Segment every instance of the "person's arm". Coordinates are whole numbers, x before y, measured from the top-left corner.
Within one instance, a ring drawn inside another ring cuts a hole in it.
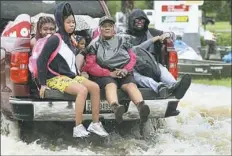
[[[110,70],[103,68],[99,65],[97,64],[96,59],[96,55],[94,55],[88,54],[86,57],[86,64],[82,67],[82,71],[84,71],[90,74],[91,75],[100,77],[109,76],[110,76]]]
[[[37,61],[38,73],[38,80],[40,85],[46,85],[47,71],[48,71],[47,66],[48,61],[51,55],[55,50],[58,47],[59,43],[59,38],[56,36],[54,35],[49,38],[48,38],[47,42],[44,46],[44,47]]]
[[[77,54],[76,59],[76,65],[78,69],[78,70],[82,70],[81,69],[84,64],[85,60],[84,59],[84,55],[80,54]]]
[[[171,32],[165,32],[161,35],[162,39],[163,40],[167,38],[171,38],[174,42],[176,38],[176,37],[175,33]]]
[[[123,69],[125,69],[129,72],[131,72],[133,69],[136,63],[136,55],[131,48],[128,52],[129,56],[130,56],[130,60],[129,63],[124,66]]]
[[[35,45],[36,41],[35,37],[31,39],[30,42],[31,49],[33,49],[34,45]]]
[[[144,42],[137,46],[134,47],[139,47],[143,49],[147,49],[154,43],[152,39],[152,38]]]

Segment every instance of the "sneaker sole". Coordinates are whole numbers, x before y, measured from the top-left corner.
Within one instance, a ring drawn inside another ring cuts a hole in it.
[[[118,107],[115,113],[115,117],[116,121],[118,124],[122,123],[123,119],[122,116],[125,112],[125,107],[121,105],[121,106]]]
[[[148,105],[143,105],[140,110],[140,121],[143,123],[147,121],[148,119],[148,117],[150,113],[150,109]]]
[[[72,136],[75,138],[86,138],[90,136],[90,134],[83,136]]]
[[[180,84],[177,88],[175,92],[175,96],[177,99],[181,99],[185,94],[189,87],[191,83],[191,76],[189,75],[184,75],[181,80],[180,83]]]
[[[103,137],[108,137],[110,135],[102,135],[95,132],[91,130],[87,130],[90,132],[98,136]]]
[[[98,133],[92,129],[87,129],[88,132],[89,130],[89,132],[97,135],[102,137],[106,137],[110,135],[109,134],[107,135],[103,135],[99,133]]]

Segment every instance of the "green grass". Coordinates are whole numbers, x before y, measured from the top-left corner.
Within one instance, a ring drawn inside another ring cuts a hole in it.
[[[221,79],[215,79],[211,80],[207,79],[193,79],[193,83],[202,84],[209,85],[213,85],[222,86],[231,87],[231,78],[225,78]]]
[[[227,30],[231,31],[231,26],[229,22],[229,21],[222,22],[218,22],[216,21],[214,25],[206,25],[206,29],[210,31],[215,32],[220,31]]]

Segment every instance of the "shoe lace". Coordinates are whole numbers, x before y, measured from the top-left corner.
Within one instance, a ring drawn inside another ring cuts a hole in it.
[[[101,122],[100,122],[96,123],[97,130],[98,129],[102,131],[106,132]]]
[[[86,133],[87,132],[84,126],[81,124],[80,127],[82,133]]]

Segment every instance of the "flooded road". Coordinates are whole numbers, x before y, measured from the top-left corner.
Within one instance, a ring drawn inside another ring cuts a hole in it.
[[[55,126],[55,131],[52,125],[42,127],[42,129],[38,129],[38,133],[31,135],[30,138],[38,138],[38,134],[40,139],[29,143],[24,142],[19,140],[17,133],[17,128],[10,121],[3,118],[1,122],[2,128],[9,127],[10,131],[8,135],[4,134],[1,134],[1,155],[14,155],[18,154],[23,155],[99,155],[180,155],[231,155],[231,88],[216,86],[209,86],[196,84],[192,84],[186,95],[180,102],[178,109],[182,112],[176,117],[172,117],[162,120],[162,125],[151,138],[145,141],[134,134],[137,130],[130,130],[124,135],[119,135],[117,131],[112,131],[109,139],[99,143],[99,145],[94,145],[88,141],[84,140],[74,140],[71,138],[72,134],[72,126],[64,129],[64,125]],[[42,130],[50,127],[52,133],[43,133]],[[65,141],[64,137],[71,137],[70,141]],[[53,134],[63,130],[63,133],[57,135]],[[57,138],[53,136],[55,136],[60,136]]]

